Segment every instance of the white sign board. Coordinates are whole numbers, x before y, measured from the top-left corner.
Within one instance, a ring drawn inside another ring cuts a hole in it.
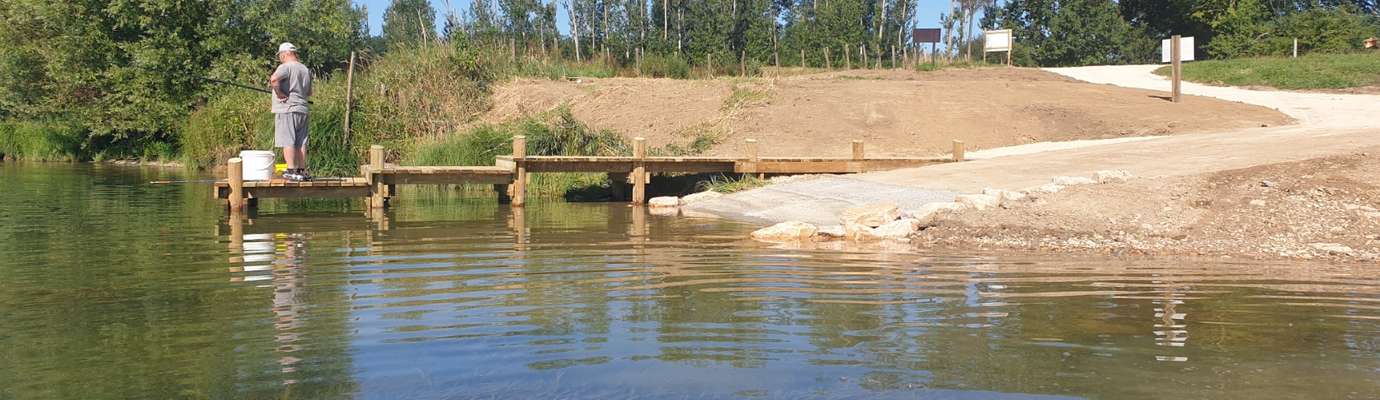
[[[1194,37],[1181,37],[1180,42],[1180,53],[1181,61],[1194,61],[1195,46]],[[1171,53],[1171,39],[1164,39],[1162,42],[1162,49],[1161,54],[1163,63],[1170,63],[1172,54]]]
[[[1011,50],[1013,43],[1013,39],[1012,30],[1006,30],[984,31],[984,52],[1005,52]]]

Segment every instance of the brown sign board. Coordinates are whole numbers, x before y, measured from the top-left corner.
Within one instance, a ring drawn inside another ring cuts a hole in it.
[[[913,29],[912,36],[912,41],[915,43],[937,43],[941,42],[941,28],[922,28],[920,29]]]

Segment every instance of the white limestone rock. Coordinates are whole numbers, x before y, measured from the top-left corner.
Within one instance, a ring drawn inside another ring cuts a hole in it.
[[[995,196],[983,194],[970,194],[968,195],[960,195],[956,197],[956,203],[962,204],[977,210],[984,210],[990,208],[994,208],[1000,206],[1000,199]]]
[[[1094,173],[1093,179],[1098,183],[1104,184],[1109,183],[1120,183],[1125,182],[1133,176],[1128,171],[1122,170],[1102,170]]]
[[[1063,186],[1070,186],[1092,184],[1098,183],[1097,181],[1091,178],[1078,176],[1060,176],[1052,179],[1050,183]]]
[[[693,194],[681,198],[681,204],[686,205],[715,199],[725,196],[721,193],[712,191],[705,191]]]
[[[921,226],[932,226],[939,216],[945,213],[954,213],[963,211],[969,208],[967,205],[954,202],[940,202],[936,203],[928,203],[915,210],[906,213],[906,218],[914,219],[920,222]]]
[[[997,197],[1000,205],[1004,206],[1026,200],[1028,198],[1027,194],[1021,192],[990,188],[983,189],[982,194]]]
[[[894,221],[873,229],[873,235],[879,238],[887,240],[898,240],[907,239],[913,234],[921,228],[920,220],[907,218]]]
[[[870,227],[877,227],[900,218],[900,210],[895,203],[874,203],[845,209],[840,215],[840,220],[844,226],[855,224]]]
[[[648,202],[648,208],[675,208],[681,206],[681,199],[673,196],[664,196],[658,197],[651,198]]]
[[[760,229],[751,233],[751,237],[756,240],[776,243],[808,240],[818,232],[818,228],[814,225],[808,223],[797,221],[787,221],[765,228]]]
[[[817,241],[826,241],[843,239],[847,237],[847,231],[845,227],[841,225],[834,225],[830,226],[819,227],[814,236]]]

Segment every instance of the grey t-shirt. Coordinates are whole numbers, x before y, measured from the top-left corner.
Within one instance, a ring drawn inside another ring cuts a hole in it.
[[[308,113],[308,100],[312,93],[312,77],[309,69],[299,62],[288,62],[280,65],[272,75],[278,79],[278,92],[288,95],[286,99],[280,100],[276,94],[271,95],[272,99],[271,111],[276,114],[287,113]]]

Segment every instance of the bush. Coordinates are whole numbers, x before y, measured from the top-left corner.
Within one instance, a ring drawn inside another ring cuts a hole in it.
[[[689,79],[691,68],[684,58],[673,55],[667,55],[655,54],[653,55],[645,55],[641,61],[641,75],[656,78]]]
[[[1380,24],[1375,17],[1359,13],[1348,7],[1323,8],[1319,7],[1295,12],[1279,17],[1273,17],[1265,4],[1257,0],[1243,2],[1233,8],[1216,26],[1221,32],[1210,41],[1205,49],[1214,58],[1225,58],[1292,55],[1294,39],[1298,39],[1300,52],[1339,53],[1361,49],[1363,39],[1380,34]]]
[[[84,159],[83,145],[90,134],[78,124],[66,121],[0,121],[0,155],[22,159],[40,161],[76,161]]]
[[[602,156],[631,155],[631,148],[621,136],[609,130],[596,131],[575,120],[568,109],[561,108],[549,114],[529,117],[507,123],[479,125],[465,133],[418,145],[415,151],[404,159],[408,165],[493,165],[497,156],[512,154],[512,137],[523,134],[527,139],[527,154],[537,156],[567,155],[574,156]],[[576,173],[546,173],[534,175],[529,191],[534,196],[567,196],[576,191],[587,191],[592,187],[606,187],[609,183],[604,174]]]

